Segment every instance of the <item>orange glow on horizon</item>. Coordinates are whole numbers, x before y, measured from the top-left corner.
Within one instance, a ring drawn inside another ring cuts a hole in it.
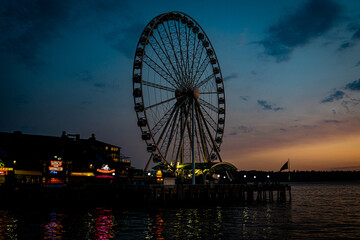
[[[241,154],[237,154],[236,150],[223,152],[231,154],[224,154],[223,160],[233,163],[240,170],[260,170],[279,171],[280,168],[289,158],[291,162],[291,170],[329,170],[354,167],[360,169],[360,136],[340,137],[336,139],[326,139],[312,143],[292,145],[293,146],[281,146],[275,149],[265,149],[261,151]]]

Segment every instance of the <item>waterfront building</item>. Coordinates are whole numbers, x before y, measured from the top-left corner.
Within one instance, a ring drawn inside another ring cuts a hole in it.
[[[89,139],[81,139],[79,134],[68,134],[64,131],[60,137],[24,134],[18,131],[12,133],[0,132],[0,161],[1,159],[0,173],[1,177],[0,184],[6,181],[18,184],[37,184],[47,186],[62,186],[70,183],[81,184],[85,182],[104,181],[112,181],[117,175],[126,175],[131,166],[130,160],[120,156],[121,147],[98,141],[93,133]],[[108,180],[99,180],[102,178]]]

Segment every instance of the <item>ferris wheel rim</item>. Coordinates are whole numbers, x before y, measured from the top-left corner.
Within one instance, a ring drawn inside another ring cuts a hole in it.
[[[188,15],[184,13],[177,11],[173,11],[167,13],[161,14],[151,20],[145,27],[141,35],[137,45],[137,50],[141,45],[144,48],[142,57],[140,57],[135,54],[134,60],[133,71],[133,92],[136,88],[136,84],[134,80],[136,74],[140,74],[140,82],[141,90],[144,90],[143,83],[143,65],[138,72],[135,68],[136,61],[140,59],[143,62],[145,52],[149,39],[154,28],[162,19],[172,15],[178,14],[183,18],[187,18],[194,22],[194,26],[197,26],[202,34],[204,34],[204,39],[209,42],[209,47],[204,47],[204,49],[211,49],[213,52],[219,72],[217,74],[222,81],[215,86],[222,85],[222,92],[217,91],[216,95],[218,100],[217,109],[219,109],[222,104],[224,111],[221,115],[218,111],[217,117],[216,128],[217,130],[221,124],[223,130],[225,126],[225,103],[219,103],[220,94],[222,96],[225,102],[225,93],[224,84],[222,76],[221,68],[213,46],[209,38],[206,33],[197,21]],[[145,140],[146,144],[149,145],[149,142],[156,145],[156,149],[165,163],[168,164],[167,159],[163,154],[158,145],[155,138],[148,120],[149,119],[147,110],[143,109],[143,114],[146,120],[146,126],[139,126],[142,133],[149,132],[150,136],[150,140]],[[142,103],[145,108],[145,102],[143,92],[142,92],[140,97],[134,97],[134,104]],[[224,132],[221,133],[215,132],[214,139],[220,136],[221,139],[223,139]],[[138,112],[136,112],[138,121],[139,121],[142,115]],[[145,37],[146,41],[144,45],[142,42],[142,37]],[[222,142],[216,144],[219,149]],[[220,125],[220,118],[224,119]],[[141,102],[136,100],[141,97]],[[166,19],[162,21],[170,21],[172,20]],[[210,152],[215,152],[213,148]],[[214,66],[211,67],[214,69]],[[147,31],[147,33],[144,32]]]

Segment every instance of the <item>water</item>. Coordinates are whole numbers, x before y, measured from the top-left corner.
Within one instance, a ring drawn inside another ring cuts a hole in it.
[[[292,183],[292,203],[257,203],[244,205],[192,208],[173,208],[146,210],[126,210],[115,207],[86,207],[74,209],[55,208],[32,208],[7,209],[4,205],[0,210],[0,239],[148,239],[360,239],[360,183]]]

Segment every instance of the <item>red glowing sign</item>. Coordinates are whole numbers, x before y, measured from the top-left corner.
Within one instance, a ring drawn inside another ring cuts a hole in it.
[[[51,161],[51,166],[49,166],[49,171],[63,171],[62,162],[63,161]]]
[[[49,170],[52,171],[63,171],[63,167],[53,167],[49,166]]]

